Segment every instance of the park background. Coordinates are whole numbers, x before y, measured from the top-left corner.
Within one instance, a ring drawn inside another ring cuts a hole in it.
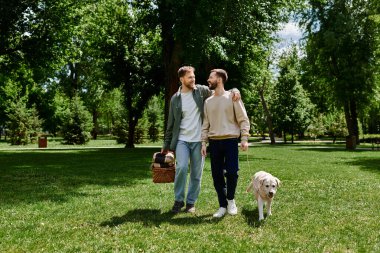
[[[103,0],[99,1],[49,0],[0,0],[0,249],[5,252],[246,252],[380,252],[379,222],[380,158],[380,76],[379,72],[380,34],[380,2],[374,0],[292,1],[206,0]],[[153,153],[159,150],[162,144],[170,97],[179,87],[177,69],[184,65],[195,66],[197,83],[205,85],[210,69],[223,67],[229,73],[228,89],[235,87],[240,90],[251,124],[250,151],[239,154],[240,174],[237,196],[239,215],[216,221],[211,216],[217,207],[207,158],[196,215],[182,213],[174,217],[169,211],[173,201],[172,184],[152,184],[150,164]],[[256,204],[251,196],[243,192],[251,177],[257,170],[266,170],[280,178],[283,183],[274,204],[272,217],[259,224]],[[302,36],[294,41],[282,41],[284,29],[290,24],[297,26]]]
[[[35,1],[21,0],[1,3],[0,68],[0,137],[15,146],[36,142],[40,136],[61,136],[66,144],[83,144],[102,135],[108,135],[129,147],[147,140],[155,142],[162,139],[170,98],[178,89],[177,69],[185,64],[196,67],[196,82],[205,85],[210,69],[225,68],[230,76],[226,88],[236,87],[240,90],[251,122],[251,134],[269,138],[275,144],[275,136],[286,141],[290,140],[328,136],[333,140],[340,137],[347,141],[347,147],[353,149],[359,144],[380,136],[379,52],[379,1],[267,1],[256,3],[249,1],[180,1],[162,0],[123,1],[119,0],[95,1]],[[279,36],[290,23],[300,28],[302,38],[285,44]]]

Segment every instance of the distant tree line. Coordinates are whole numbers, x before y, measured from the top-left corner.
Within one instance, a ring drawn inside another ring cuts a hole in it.
[[[252,2],[248,0],[233,1],[189,0],[115,0],[93,1],[55,0],[0,0],[0,133],[7,133],[7,140],[15,145],[26,144],[46,133],[62,136],[66,144],[83,144],[103,133],[113,135],[117,141],[131,147],[147,138],[158,142],[163,135],[169,99],[178,89],[177,69],[183,65],[195,66],[197,83],[205,84],[209,71],[216,67],[225,68],[229,74],[228,88],[236,87],[240,89],[252,123],[252,133],[262,135],[268,134],[273,144],[276,136],[287,138],[328,135],[334,138],[347,136],[353,149],[359,142],[359,129],[364,133],[380,133],[380,98],[379,50],[380,4],[376,1],[310,1],[290,0]],[[306,31],[300,44],[294,45],[279,55],[275,47],[277,39],[274,34],[293,16]]]

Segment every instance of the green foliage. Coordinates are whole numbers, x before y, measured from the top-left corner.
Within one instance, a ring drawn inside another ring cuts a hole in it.
[[[21,98],[25,104],[26,102],[27,108],[31,107],[35,103],[29,101],[29,96],[31,91],[36,85],[33,79],[33,74],[31,70],[27,66],[23,64],[19,64],[18,68],[9,72],[4,71],[0,71],[0,124],[4,124],[8,120],[6,112],[7,108],[10,103],[17,103]]]
[[[345,120],[344,113],[338,111],[334,111],[327,114],[320,113],[315,117],[312,120],[309,126],[308,126],[306,134],[314,138],[321,137],[325,135],[329,135],[329,136],[333,137],[334,144],[338,136],[339,137],[346,137],[348,134],[347,128]]]
[[[10,102],[6,111],[8,117],[7,126],[8,130],[7,134],[9,137],[12,145],[25,145],[35,140],[38,135],[41,131],[42,120],[39,119],[37,111],[35,107],[27,108],[24,100],[21,99],[15,102]]]
[[[311,7],[304,10],[303,22],[308,32],[306,47],[308,68],[305,69],[308,76],[309,84],[315,86],[309,90],[319,91],[312,96],[319,97],[319,101],[327,100],[336,104],[340,107],[344,108],[349,135],[358,137],[358,114],[371,105],[380,88],[376,81],[380,66],[378,54],[380,46],[379,39],[380,23],[375,20],[379,12],[379,6],[376,0],[361,0],[355,1],[336,0],[332,1],[309,1]]]
[[[34,140],[41,131],[41,125],[43,121],[39,118],[38,113],[34,104],[29,106],[28,101],[30,90],[33,90],[34,84],[31,78],[31,72],[29,71],[23,65],[23,67],[7,75],[0,75],[3,82],[3,85],[0,90],[1,97],[0,102],[4,110],[2,115],[0,115],[1,119],[0,123],[5,123],[7,130],[8,128],[7,135],[9,135],[11,144],[14,145],[25,145]]]
[[[273,50],[270,49],[273,42],[268,41],[269,45],[265,45],[270,47],[266,48],[258,46],[252,46],[252,52],[251,57],[253,58],[248,57],[244,65],[244,75],[243,79],[245,84],[243,90],[243,98],[247,111],[250,116],[251,130],[254,133],[259,132],[263,135],[269,131],[270,125],[273,127],[273,114],[271,110],[274,96],[273,95],[274,77],[272,72],[270,71],[271,63],[274,57]],[[257,54],[257,57],[252,56]]]
[[[134,141],[135,139],[134,143],[136,144],[140,144],[144,143],[144,136],[145,138],[146,128],[143,126],[146,124],[140,124],[136,127],[134,135]],[[141,121],[143,120],[139,120]],[[138,122],[140,123],[142,122]]]
[[[300,71],[300,64],[297,47],[293,46],[289,51],[284,53],[281,57],[279,65],[280,70],[279,73],[278,81],[275,88],[275,94],[276,94],[274,111],[276,115],[277,126],[279,130],[289,134],[303,133],[309,125],[311,116],[314,106],[310,101],[306,92],[303,88],[299,81],[301,76]]]
[[[318,137],[323,136],[326,132],[326,127],[324,123],[323,114],[320,114],[316,117],[314,117],[307,128],[307,130],[306,134],[315,139]]]
[[[380,106],[375,106],[373,107],[365,113],[365,116],[363,116],[363,122],[364,122],[363,126],[366,133],[375,134],[377,133],[378,135],[380,132]]]
[[[344,114],[343,112],[332,112],[326,116],[326,126],[327,134],[328,134],[334,137],[334,139],[337,137],[344,137],[348,135],[348,132]]]
[[[0,42],[1,45],[0,54],[1,59],[0,64],[1,69],[9,73],[14,70],[18,69],[20,65],[24,65],[33,72],[33,77],[36,82],[44,82],[49,75],[53,74],[59,64],[70,50],[67,50],[75,24],[74,10],[78,7],[79,3],[77,1],[69,0],[36,1],[30,0],[15,0],[1,3],[0,14],[0,31],[1,29]]]
[[[120,88],[116,88],[106,91],[100,103],[100,117],[99,122],[100,120],[101,131],[107,133],[111,133],[112,130],[117,121],[121,121],[119,120],[126,116],[126,110],[123,105],[124,97],[122,92]],[[123,123],[127,126],[127,121]]]
[[[273,62],[272,53],[273,34],[278,28],[280,23],[289,20],[289,11],[300,5],[298,0],[263,1],[255,2],[248,0],[231,1],[191,0],[138,0],[127,1],[121,0],[91,1],[56,0],[48,1],[14,0],[2,2],[0,10],[0,95],[0,126],[4,127],[9,120],[6,111],[9,103],[17,103],[22,98],[28,111],[34,104],[39,116],[44,119],[44,129],[54,134],[71,102],[66,97],[72,98],[78,94],[91,115],[93,124],[92,134],[116,132],[120,142],[131,144],[147,136],[154,142],[163,131],[163,113],[155,110],[160,107],[148,104],[151,98],[163,91],[164,85],[169,93],[177,90],[178,82],[176,71],[181,64],[190,64],[197,68],[197,81],[204,84],[210,69],[216,67],[227,68],[230,78],[227,88],[236,87],[243,91],[243,98],[253,123],[253,129],[262,132],[268,132],[267,116],[272,113],[274,126],[292,132],[301,132],[307,127],[312,104],[316,104],[318,111],[325,114],[337,105],[343,105],[347,98],[355,99],[364,131],[379,132],[378,105],[380,91],[379,58],[379,5],[376,0],[348,2],[342,0],[326,1],[310,1],[304,21],[310,36],[306,40],[307,59],[302,67],[286,68],[279,80],[284,86],[297,83],[293,88],[275,92],[273,88],[275,82],[267,62]],[[260,92],[267,102],[269,110],[264,110],[259,96]],[[14,89],[8,83],[18,83]],[[166,84],[170,79],[172,88]],[[120,94],[113,93],[115,87]]]
[[[60,127],[60,130],[63,136],[64,142],[67,144],[83,144],[87,143],[90,139],[91,134],[90,133],[93,127],[91,115],[87,110],[83,103],[78,96],[74,96],[70,101],[70,103],[67,108],[62,108],[63,110],[59,112],[61,119],[62,123]]]
[[[164,131],[163,130],[164,110],[163,95],[159,95],[161,96],[154,96],[149,103],[147,108],[145,112],[146,112],[147,119],[148,123],[148,135],[149,139],[153,142],[157,142],[160,138],[159,139],[159,134]]]
[[[83,29],[82,40],[89,44],[93,49],[93,56],[99,59],[105,59],[100,62],[105,78],[108,82],[110,87],[118,87],[123,92],[125,100],[123,104],[127,112],[127,122],[129,135],[127,142],[128,147],[133,145],[136,127],[150,98],[162,90],[163,82],[163,78],[161,58],[161,45],[160,30],[158,26],[155,10],[150,3],[138,1],[127,2],[120,0],[111,0],[98,3],[88,4],[83,10],[83,18],[81,28]]]
[[[121,118],[117,120],[116,120],[114,124],[112,129],[112,133],[116,138],[117,143],[120,144],[126,144],[128,140],[128,122],[124,119],[126,118]]]

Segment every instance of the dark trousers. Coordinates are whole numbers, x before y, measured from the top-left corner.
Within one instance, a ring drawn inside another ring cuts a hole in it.
[[[234,138],[233,139],[213,140],[209,140],[210,146],[211,170],[213,179],[214,187],[217,193],[220,207],[227,207],[227,199],[230,200],[234,199],[238,178],[238,172],[239,168],[238,163],[238,139]]]

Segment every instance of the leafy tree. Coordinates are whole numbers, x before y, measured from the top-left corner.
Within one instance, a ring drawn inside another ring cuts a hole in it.
[[[379,87],[376,87],[375,76],[378,71],[378,59],[375,55],[378,49],[379,23],[374,17],[374,14],[378,14],[380,9],[378,1],[370,0],[347,1],[341,0],[336,0],[332,1],[310,1],[310,7],[304,15],[303,23],[305,24],[308,34],[307,47],[306,45],[308,63],[313,67],[308,70],[315,76],[314,80],[318,82],[320,86],[331,86],[322,90],[331,90],[333,97],[339,106],[343,108],[345,113],[345,118],[349,135],[349,140],[356,139],[347,148],[355,148],[355,143],[359,143],[358,112],[362,110],[373,98],[374,92]]]
[[[75,96],[71,99],[67,108],[61,108],[63,109],[59,114],[61,118],[62,122],[60,129],[62,133],[65,144],[83,144],[87,143],[90,139],[91,134],[90,133],[93,126],[92,122],[91,115],[87,110],[81,101],[79,96]]]
[[[272,49],[265,48],[261,48],[257,46],[253,48],[258,56],[255,60],[249,60],[245,65],[245,69],[246,73],[244,79],[248,84],[244,90],[244,96],[248,95],[248,101],[252,102],[254,100],[259,98],[261,105],[261,109],[259,113],[259,117],[253,120],[257,126],[262,125],[260,122],[265,123],[265,128],[269,133],[271,144],[275,144],[274,128],[273,123],[273,115],[270,108],[270,99],[272,88],[274,81],[273,73],[271,69],[271,63],[274,57]],[[249,111],[252,113],[252,107]],[[261,126],[260,128],[264,130]],[[258,96],[258,98],[254,97]]]
[[[117,143],[119,144],[123,144],[127,143],[128,139],[128,123],[125,118],[121,118],[117,120],[116,120],[113,126],[112,133],[116,138]]]
[[[312,119],[310,124],[307,129],[307,134],[315,139],[319,136],[328,135],[333,137],[333,143],[335,143],[338,137],[345,137],[347,134],[347,130],[346,126],[343,112],[333,111],[327,114],[318,113],[318,115]]]
[[[41,131],[41,125],[42,121],[39,119],[37,111],[35,107],[29,108],[26,107],[26,103],[24,99],[21,99],[15,102],[13,100],[9,105],[9,106],[6,110],[8,117],[7,125],[8,129],[8,134],[12,145],[25,145],[29,143],[35,139]]]
[[[233,1],[227,0],[218,1],[204,0],[195,1],[191,0],[178,1],[168,0],[155,0],[158,8],[158,16],[161,28],[162,49],[166,91],[165,96],[165,120],[168,113],[168,105],[170,98],[178,89],[178,82],[177,71],[180,66],[186,64],[191,65],[198,69],[197,78],[205,80],[209,70],[217,66],[228,69],[230,80],[228,84],[240,88],[242,77],[246,73],[242,67],[247,62],[247,58],[252,51],[250,46],[265,44],[271,33],[277,30],[279,22],[285,20],[284,9],[291,6],[297,1],[271,1],[267,0],[258,2],[246,0]]]
[[[0,49],[0,59],[1,71],[3,74],[17,69],[24,64],[33,72],[33,79],[38,83],[45,80],[49,75],[53,74],[63,57],[66,55],[71,36],[76,18],[72,15],[76,13],[74,10],[78,7],[78,1],[68,0],[44,0],[40,1],[24,0],[5,1],[1,0],[0,9],[0,31],[1,29],[0,41],[2,46]]]
[[[278,81],[275,88],[276,94],[275,104],[277,105],[275,109],[277,124],[280,130],[284,132],[284,140],[286,143],[286,133],[290,133],[292,137],[292,144],[294,140],[294,134],[298,133],[298,134],[302,135],[310,123],[310,119],[313,106],[299,81],[300,79],[300,61],[298,55],[298,51],[295,45],[287,51],[281,56],[279,64],[279,74]]]
[[[124,104],[127,113],[128,137],[126,144],[127,147],[133,147],[135,140],[135,129],[147,103],[152,96],[160,92],[163,77],[159,61],[161,57],[159,29],[157,22],[148,21],[148,17],[155,16],[150,12],[154,12],[151,1],[133,1],[112,0],[104,2],[92,4],[88,5],[86,10],[85,33],[91,38],[88,40],[92,47],[99,48],[99,55],[106,60],[103,66],[108,82],[115,87],[120,87],[123,92],[125,100]]]
[[[39,118],[35,105],[29,100],[30,96],[29,95],[36,85],[33,81],[31,71],[27,69],[23,65],[19,69],[14,70],[6,75],[0,75],[4,85],[0,89],[0,108],[1,106],[3,111],[2,118],[2,124],[6,125],[8,129],[8,134],[13,145],[27,144],[31,141],[31,137],[36,137],[41,130],[41,125],[43,121]]]
[[[53,100],[54,94],[50,89],[48,80],[55,78],[55,72],[65,60],[70,48],[71,38],[76,21],[75,15],[78,5],[78,1],[66,0],[33,1],[29,0],[23,0],[5,1],[1,0],[0,5],[0,80],[8,78],[18,82],[22,85],[22,92],[29,90],[26,98],[27,108],[31,108],[33,104],[38,111],[38,114],[45,119],[43,124],[44,128],[54,133],[55,131],[55,124],[51,121],[53,113],[49,104]],[[8,106],[0,98],[0,125],[4,123],[7,119],[2,109]],[[5,84],[1,80],[0,85]],[[16,99],[12,102],[17,103]]]
[[[335,143],[338,136],[339,137],[343,137],[347,136],[348,133],[346,124],[344,116],[344,113],[340,112],[332,112],[327,115],[326,116],[326,132],[333,137],[333,143]]]
[[[318,136],[322,136],[326,133],[326,129],[324,121],[323,114],[319,114],[318,116],[313,118],[310,123],[310,124],[307,128],[307,134],[315,140]]]
[[[148,106],[145,111],[147,119],[148,125],[148,135],[149,139],[153,142],[157,142],[160,138],[159,139],[159,134],[163,131],[164,111],[164,103],[162,103],[163,99],[163,95],[158,95],[160,96],[154,96],[149,103]]]
[[[380,132],[380,106],[374,106],[365,112],[365,117],[363,117],[363,127],[366,133],[371,134],[379,134]]]
[[[100,104],[100,124],[104,126],[102,127],[108,134],[111,133],[117,121],[121,119],[126,117],[126,110],[123,104],[124,99],[123,94],[120,88],[115,88],[109,91],[106,91]],[[126,144],[127,136],[126,134],[124,141],[125,142],[121,142]],[[128,126],[127,122],[125,122],[125,126]]]

